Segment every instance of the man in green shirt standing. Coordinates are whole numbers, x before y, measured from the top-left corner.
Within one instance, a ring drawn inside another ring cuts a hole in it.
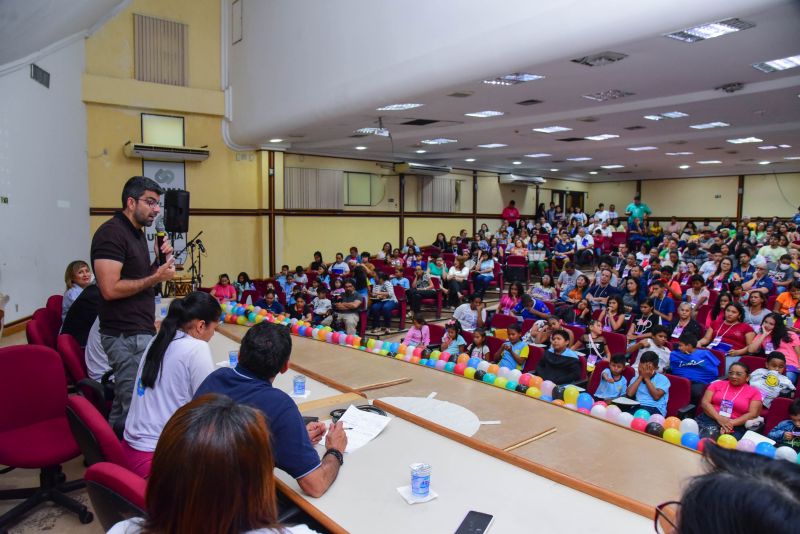
[[[647,204],[641,202],[639,194],[636,194],[633,202],[626,207],[625,213],[628,217],[628,223],[631,225],[636,217],[643,221],[646,214],[651,216],[652,212]]]

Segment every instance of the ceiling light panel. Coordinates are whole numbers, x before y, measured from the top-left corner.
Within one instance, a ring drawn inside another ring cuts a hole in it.
[[[547,126],[549,127],[533,128],[532,130],[537,132],[546,133],[553,133],[567,131],[571,131],[572,129],[567,127],[559,126]]]
[[[761,165],[767,165],[771,163],[770,161],[759,161],[758,163]]]
[[[552,155],[548,153],[534,153],[532,154],[526,154],[525,157],[534,158],[550,157]]]
[[[501,76],[496,78],[483,80],[483,83],[491,85],[508,86],[515,85],[532,81],[543,79],[545,76],[527,73],[513,73]]]
[[[483,148],[490,148],[488,149],[496,148],[500,148],[508,146],[507,144],[497,143],[490,143],[486,144],[482,144],[476,146]]]
[[[436,145],[452,143],[456,143],[459,142],[455,139],[443,138],[435,138],[433,139],[426,139],[421,141],[421,143],[431,145]]]
[[[754,143],[763,142],[763,140],[759,138],[755,137],[747,137],[743,138],[728,139],[727,143],[737,144]]]
[[[716,122],[712,122],[694,125],[690,125],[690,128],[697,129],[706,129],[726,127],[730,126],[730,124],[723,122],[718,121]]]
[[[604,102],[634,95],[635,93],[623,90],[613,89],[614,90],[609,90],[586,95],[582,95],[584,98],[600,102]]]
[[[418,154],[423,154],[427,152],[427,151],[423,149],[421,149],[414,151]]]
[[[631,147],[627,148],[627,150],[632,151],[644,151],[657,150],[657,147],[651,146],[642,146],[640,147]]]
[[[601,166],[601,168],[606,169],[613,169],[622,168],[625,166],[617,164],[613,164],[611,165],[605,165]]]
[[[788,57],[764,62],[752,64],[753,67],[765,73],[769,73],[786,70],[800,66],[800,55],[796,55]]]
[[[392,104],[377,108],[375,109],[378,111],[400,111],[417,108],[423,106],[423,104],[417,103],[401,103],[397,104]]]
[[[368,148],[365,146],[355,146],[354,148],[357,150],[365,150]]]
[[[683,164],[685,165],[680,165],[679,168],[681,169],[685,169],[683,170],[690,168],[690,165]]]
[[[467,158],[463,161],[468,162],[474,162],[477,160],[474,158]]]
[[[659,114],[645,115],[644,118],[646,119],[655,121],[667,119],[675,119],[689,116],[689,114],[678,111],[672,111]]]
[[[385,128],[371,127],[367,127],[361,128],[354,132],[360,134],[373,135],[387,137],[389,136],[389,130]]]
[[[691,155],[694,153],[692,152],[685,151],[683,152],[670,152],[664,153],[668,156],[680,156]]]
[[[584,139],[596,141],[601,141],[620,137],[619,135],[611,134],[599,134],[601,135],[588,136],[584,138]]]
[[[681,41],[691,43],[714,38],[751,28],[756,24],[736,18],[732,18],[721,21],[705,24],[666,34],[664,36]]]
[[[572,158],[566,158],[567,161],[579,162],[584,161],[589,161],[593,159],[590,157],[574,157]]]
[[[785,160],[800,160],[800,156],[787,156],[789,157],[784,157]]]
[[[501,111],[486,110],[486,111],[473,112],[469,113],[465,113],[465,117],[466,116],[481,118],[486,118],[490,117],[503,116],[505,113]]]
[[[698,164],[704,164],[702,165],[713,164],[720,164],[723,162],[719,160],[700,160],[702,161],[697,161]]]

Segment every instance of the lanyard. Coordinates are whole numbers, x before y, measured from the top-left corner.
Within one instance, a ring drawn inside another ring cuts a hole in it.
[[[589,342],[590,349],[599,357],[602,358],[602,356],[599,351],[597,345],[593,339],[591,333],[587,333],[587,335]]]
[[[744,386],[740,386],[740,388],[738,392],[734,395],[732,399],[730,399],[731,404],[733,404],[736,399],[742,391],[744,388]],[[724,395],[723,393],[722,402],[726,401],[726,397],[728,393],[730,384],[729,382],[726,388]]]
[[[722,326],[726,324],[725,320],[720,326],[717,331],[717,335],[714,337],[720,338],[724,338],[724,336],[738,323],[734,323],[731,325],[729,327],[725,332],[726,333],[720,334],[722,327]]]

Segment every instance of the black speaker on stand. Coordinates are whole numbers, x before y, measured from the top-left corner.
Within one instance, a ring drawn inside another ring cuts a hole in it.
[[[189,225],[189,215],[190,195],[188,191],[182,190],[166,190],[164,201],[165,213],[164,221],[166,231],[170,233],[187,233]]]

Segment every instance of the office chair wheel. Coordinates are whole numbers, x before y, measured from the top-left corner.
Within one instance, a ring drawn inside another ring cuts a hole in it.
[[[79,513],[78,516],[80,523],[84,524],[88,524],[92,522],[94,518],[94,517],[91,511],[86,510]]]

